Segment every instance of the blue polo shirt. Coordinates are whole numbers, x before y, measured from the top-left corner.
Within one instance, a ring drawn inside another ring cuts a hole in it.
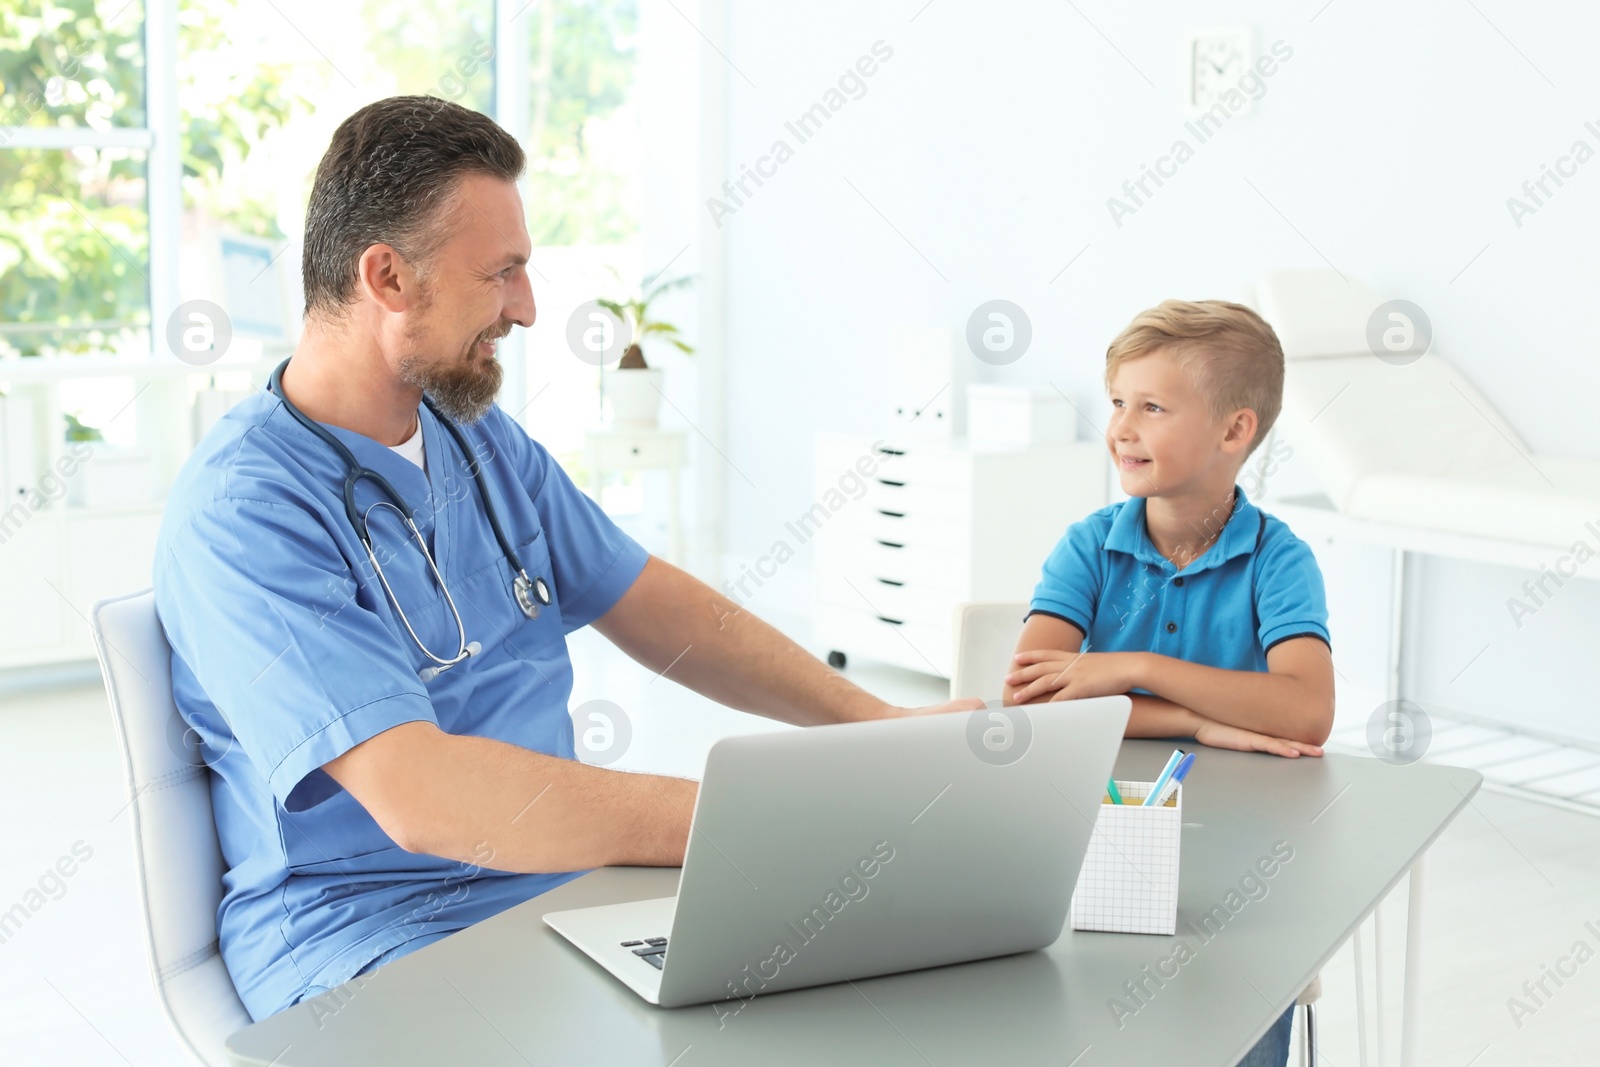
[[[1103,508],[1069,527],[1046,561],[1028,612],[1051,615],[1076,626],[1085,636],[1083,651],[1148,651],[1220,669],[1266,671],[1266,651],[1284,639],[1310,635],[1329,643],[1324,585],[1312,552],[1283,522],[1254,506],[1236,485],[1235,504],[1215,544],[1181,571],[1154,548],[1145,523],[1145,499],[1137,497]]]

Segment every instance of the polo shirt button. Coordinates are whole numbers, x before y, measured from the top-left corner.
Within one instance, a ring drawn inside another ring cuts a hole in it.
[[[1177,628],[1177,624],[1173,622],[1168,622],[1166,625],[1166,629],[1168,633],[1176,632]]]
[[[1184,585],[1184,578],[1181,576],[1179,576],[1174,579],[1174,584],[1180,587]]]

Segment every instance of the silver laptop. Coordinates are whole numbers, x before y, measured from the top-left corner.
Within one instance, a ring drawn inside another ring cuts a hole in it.
[[[670,1007],[704,1003],[1041,949],[1057,940],[1131,709],[1129,698],[1116,696],[1013,708],[991,705],[978,711],[820,727],[720,740],[708,755],[677,896],[549,913],[543,920],[649,1003]]]

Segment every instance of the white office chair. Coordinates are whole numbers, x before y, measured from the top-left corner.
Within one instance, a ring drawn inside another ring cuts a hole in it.
[[[1021,602],[959,603],[954,611],[952,668],[950,700],[975,697],[985,700],[999,700],[1002,694],[1003,684],[1029,605]],[[1315,1005],[1321,994],[1321,982],[1318,974],[1298,997],[1295,1004],[1304,1007],[1302,1060],[1312,1065],[1318,1064]]]
[[[225,1038],[253,1021],[239,998],[219,952],[215,917],[222,895],[223,860],[213,816],[209,787],[210,772],[186,737],[188,731],[173,702],[170,669],[171,650],[156,614],[153,591],[147,591],[100,601],[91,608],[91,624],[111,710],[123,750],[137,878],[145,919],[145,939],[157,996],[179,1041],[194,1060],[209,1067],[226,1067]]]

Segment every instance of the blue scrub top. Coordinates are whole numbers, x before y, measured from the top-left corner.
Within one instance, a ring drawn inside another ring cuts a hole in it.
[[[349,980],[380,955],[395,957],[554,887],[576,875],[498,872],[486,845],[470,864],[403,851],[321,767],[357,744],[403,722],[427,720],[450,734],[486,736],[558,757],[574,758],[567,634],[605,614],[640,574],[648,555],[575,486],[547,452],[497,407],[463,431],[493,495],[501,522],[530,576],[546,578],[553,602],[529,621],[513,599],[512,574],[488,523],[468,462],[432,411],[420,408],[428,472],[375,440],[329,425],[362,465],[382,474],[411,507],[478,653],[424,685],[417,672],[429,663],[396,616],[343,507],[341,457],[291,416],[277,397],[264,392],[236,406],[215,426],[186,463],[169,496],[153,567],[157,609],[170,643],[174,698],[212,772],[212,801],[227,871],[217,920],[221,951],[244,1005],[256,1019],[283,1009],[307,993]],[[378,560],[419,637],[436,654],[451,658],[460,646],[456,626],[421,552],[392,509],[379,507],[368,516]],[[381,497],[368,479],[356,489],[361,511]]]
[[[1236,485],[1234,508],[1213,545],[1181,571],[1154,548],[1145,523],[1145,498],[1135,497],[1099,510],[1069,528],[1046,561],[1029,610],[1067,620],[1085,635],[1082,651],[1148,651],[1220,669],[1266,671],[1266,651],[1283,640],[1310,634],[1329,644],[1324,584],[1312,551],[1282,521],[1259,510]]]

